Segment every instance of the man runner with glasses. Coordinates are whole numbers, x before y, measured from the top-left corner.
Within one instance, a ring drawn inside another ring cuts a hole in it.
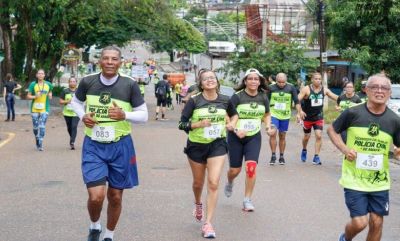
[[[328,129],[328,134],[332,142],[344,155],[342,166],[342,174],[339,182],[344,189],[345,202],[350,213],[351,221],[345,226],[345,232],[340,235],[339,241],[350,241],[359,233],[369,226],[368,236],[366,240],[373,241],[381,241],[383,222],[383,217],[389,215],[389,194],[390,184],[389,161],[389,152],[393,142],[394,146],[394,155],[396,159],[400,159],[400,150],[396,147],[400,145],[400,118],[390,109],[385,105],[390,96],[391,86],[390,79],[383,75],[379,74],[370,77],[367,82],[366,87],[366,91],[368,99],[366,103],[347,109],[338,117]],[[347,131],[347,140],[345,144],[340,135],[342,131]]]

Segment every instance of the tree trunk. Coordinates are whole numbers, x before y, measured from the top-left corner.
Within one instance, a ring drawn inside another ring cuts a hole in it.
[[[9,7],[4,5],[6,5],[6,3],[2,1],[0,1],[0,8],[2,9],[0,17],[3,21],[0,21],[0,31],[2,34],[4,49],[4,58],[3,71],[3,76],[0,76],[1,77],[5,76],[8,73],[14,74],[13,71],[13,63],[11,45],[11,30],[9,12],[7,11]]]

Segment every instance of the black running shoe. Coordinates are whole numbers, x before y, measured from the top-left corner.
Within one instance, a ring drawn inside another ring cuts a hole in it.
[[[272,154],[271,159],[269,163],[271,165],[275,165],[276,161],[276,157],[277,156],[273,155]]]
[[[99,241],[101,230],[95,229],[89,229],[88,241]]]
[[[112,241],[112,239],[110,238],[104,238],[103,241]]]
[[[279,164],[281,165],[285,165],[285,160],[283,156],[282,155],[279,159]]]

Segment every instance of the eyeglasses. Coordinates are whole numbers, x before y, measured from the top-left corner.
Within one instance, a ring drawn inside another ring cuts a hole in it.
[[[208,80],[212,81],[217,79],[216,78],[215,76],[210,76],[208,77],[202,78],[202,81],[210,81]]]
[[[380,90],[382,91],[386,91],[384,92],[390,91],[391,87],[390,86],[382,85],[370,85],[366,87],[368,88],[374,92],[376,92]]]

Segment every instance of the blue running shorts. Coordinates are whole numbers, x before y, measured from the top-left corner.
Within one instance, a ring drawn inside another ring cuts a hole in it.
[[[389,213],[389,190],[373,192],[363,192],[345,188],[344,191],[345,201],[349,211],[352,218],[355,217],[364,216],[371,212],[381,216],[387,216]]]
[[[280,120],[274,117],[271,117],[271,124],[273,124],[278,131],[281,132],[287,132],[288,130],[290,119]]]
[[[84,183],[89,187],[94,186],[103,185],[102,180],[106,180],[109,186],[116,189],[124,189],[131,188],[138,185],[138,177],[135,151],[132,139],[130,135],[122,137],[118,142],[104,143],[94,141],[89,137],[85,135],[82,151],[82,164],[81,166]]]

